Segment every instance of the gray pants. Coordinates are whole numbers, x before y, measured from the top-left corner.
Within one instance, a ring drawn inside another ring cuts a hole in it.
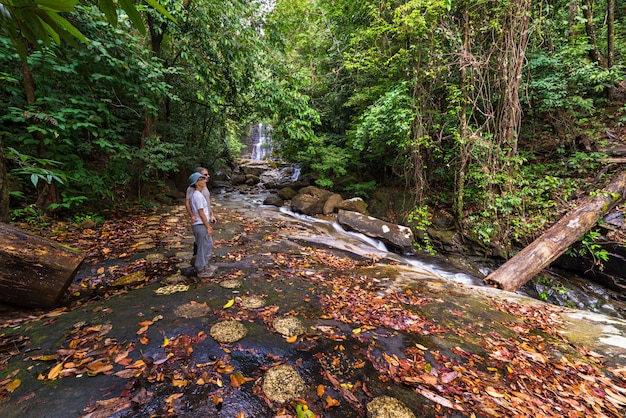
[[[198,225],[192,225],[192,229],[195,239],[195,243],[197,246],[197,252],[195,262],[195,266],[197,270],[199,270],[204,267],[207,266],[212,255],[213,239],[208,234],[206,226],[203,223]]]

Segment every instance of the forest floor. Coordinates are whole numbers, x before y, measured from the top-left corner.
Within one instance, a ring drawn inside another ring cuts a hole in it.
[[[296,219],[228,195],[213,198],[218,220],[214,233],[216,274],[206,280],[187,275],[193,240],[182,204],[152,213],[131,215],[85,228],[59,223],[47,228],[57,240],[83,250],[86,258],[61,307],[54,310],[5,310],[0,316],[0,415],[4,417],[163,417],[186,416],[236,417],[363,417],[373,399],[388,395],[397,399],[417,416],[626,416],[626,321],[553,306],[512,293],[454,283],[431,272],[372,255],[358,254],[310,241],[319,231]],[[288,390],[291,396],[277,401],[266,385],[269,371],[280,365],[288,365],[303,379]],[[245,326],[245,336],[234,342],[218,343],[214,329],[226,320]],[[289,320],[295,325],[284,332],[277,320]]]

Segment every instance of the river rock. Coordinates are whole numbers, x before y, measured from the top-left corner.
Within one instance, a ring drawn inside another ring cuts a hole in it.
[[[261,181],[259,176],[252,174],[246,174],[245,178],[246,176],[245,184],[251,186],[258,184]]]
[[[400,225],[389,223],[376,218],[352,211],[339,210],[337,221],[341,225],[347,229],[356,231],[373,238],[376,238],[398,249],[404,253],[414,253],[413,247],[414,237],[413,233],[410,228]]]
[[[368,215],[367,209],[368,205],[363,199],[359,197],[354,198],[345,200],[337,204],[337,209],[341,210],[352,211],[367,215]]]
[[[235,186],[243,184],[245,184],[247,179],[246,176],[246,175],[239,174],[232,177],[231,182],[232,185]]]
[[[263,204],[266,205],[270,205],[278,207],[282,207],[284,205],[284,201],[279,196],[275,194],[271,194],[264,199]]]
[[[292,210],[309,215],[321,214],[327,199],[334,193],[314,186],[309,186],[299,190],[298,194],[292,198],[291,206]]]
[[[324,215],[329,215],[336,211],[337,205],[343,201],[343,200],[342,196],[338,194],[334,194],[329,197],[324,205],[323,212]]]
[[[294,188],[287,186],[288,187],[284,187],[278,192],[278,196],[284,200],[291,200],[297,193],[297,192]]]

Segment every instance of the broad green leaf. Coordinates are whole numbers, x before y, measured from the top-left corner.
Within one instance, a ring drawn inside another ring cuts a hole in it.
[[[50,26],[46,22],[42,21],[42,24],[48,34],[53,40],[57,45],[60,45],[60,37],[57,31]]]
[[[88,41],[86,37],[75,27],[67,20],[56,13],[50,13],[49,15],[52,20],[60,27],[82,42],[87,43]]]
[[[106,19],[110,23],[114,26],[117,24],[118,20],[117,10],[115,5],[112,0],[98,0],[98,5],[99,7],[105,15]]]
[[[79,0],[34,0],[38,8],[58,12],[69,12],[73,10],[77,4]]]

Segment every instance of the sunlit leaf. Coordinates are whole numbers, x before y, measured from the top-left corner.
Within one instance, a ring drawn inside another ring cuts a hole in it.
[[[47,376],[47,379],[52,380],[56,379],[59,375],[63,368],[63,363],[59,363],[53,367],[49,372]]]
[[[19,379],[14,379],[4,386],[4,387],[8,392],[12,392],[16,390],[21,384],[21,380]]]

